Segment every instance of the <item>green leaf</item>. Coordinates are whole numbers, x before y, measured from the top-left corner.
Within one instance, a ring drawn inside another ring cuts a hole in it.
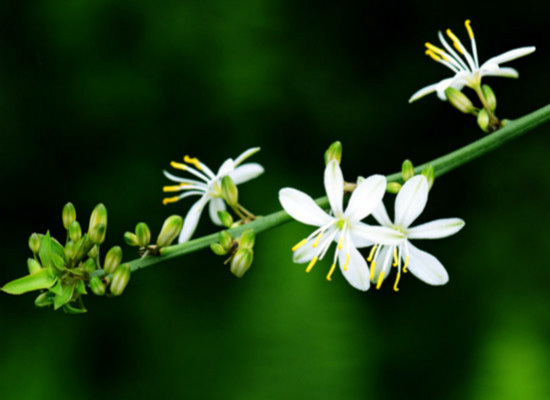
[[[70,314],[79,314],[86,313],[87,311],[82,302],[83,301],[80,301],[76,303],[69,303],[64,305],[63,310],[65,313]]]
[[[35,273],[22,277],[7,283],[0,289],[9,294],[17,295],[40,289],[48,289],[56,283],[57,277],[53,275],[51,270],[47,269],[43,269]]]
[[[75,291],[76,293],[81,294],[87,294],[85,283],[82,280],[78,280],[76,284]]]
[[[50,259],[55,268],[59,270],[64,271],[68,268],[65,267],[65,263],[64,259],[57,254],[53,252],[51,253],[50,254]]]
[[[61,289],[60,293],[56,294],[55,298],[54,299],[54,310],[56,310],[67,303],[71,300],[74,292],[75,287],[75,283],[71,283],[70,285],[61,285]]]
[[[61,258],[64,259],[65,254],[64,249],[64,248],[55,238],[51,237],[50,240],[51,245],[51,249],[50,249],[52,254],[55,254]]]
[[[52,268],[53,266],[50,255],[51,251],[51,239],[49,231],[47,231],[46,235],[43,236],[40,249],[39,252],[39,256],[42,263],[42,266],[47,269],[48,268]]]
[[[47,292],[41,293],[35,300],[35,305],[38,307],[46,307],[52,305],[54,300],[55,295],[49,291]]]

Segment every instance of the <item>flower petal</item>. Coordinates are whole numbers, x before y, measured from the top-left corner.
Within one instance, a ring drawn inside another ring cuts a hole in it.
[[[419,249],[414,246],[409,242],[407,243],[409,260],[408,268],[412,274],[416,276],[419,279],[431,285],[442,285],[447,283],[449,279],[448,273],[438,259],[430,254]]]
[[[429,186],[426,178],[422,175],[417,175],[408,180],[403,186],[396,197],[395,206],[395,216],[394,220],[396,225],[406,228],[421,214],[425,207],[428,197]]]
[[[424,87],[419,90],[413,94],[410,98],[408,102],[411,103],[423,97],[436,91],[439,84],[439,81],[438,83],[432,84]]]
[[[373,210],[372,215],[380,225],[388,227],[392,225],[393,225],[389,217],[385,207],[382,201],[381,201],[375,209]]]
[[[328,163],[325,169],[324,180],[325,189],[332,209],[336,217],[342,216],[343,204],[344,184],[343,175],[337,160],[333,160]]]
[[[345,214],[350,220],[359,221],[367,217],[376,207],[382,200],[386,190],[386,178],[381,175],[373,175],[361,181],[353,192],[346,208]]]
[[[264,168],[260,164],[254,163],[247,163],[242,165],[235,168],[229,175],[235,184],[238,185],[245,182],[255,178],[262,174],[264,172]]]
[[[211,198],[208,196],[203,196],[196,202],[193,205],[188,212],[185,218],[183,227],[179,237],[178,242],[179,243],[187,242],[191,237],[195,231],[196,228],[203,209],[206,204]]]
[[[372,282],[376,284],[378,280],[381,273],[384,272],[384,276],[383,279],[386,279],[390,273],[391,268],[393,259],[393,253],[394,246],[383,246],[378,253],[377,257],[374,259],[375,263],[374,272]],[[373,264],[371,262],[370,268],[372,269]]]
[[[351,241],[348,237],[346,241],[348,245],[345,251],[340,251],[338,256],[339,265],[342,273],[348,282],[355,288],[364,291],[368,290],[370,286],[370,279],[369,281],[370,274],[368,266],[365,260],[358,250],[351,245]],[[346,265],[348,254],[349,256],[349,261]],[[347,267],[344,269],[344,265]]]
[[[291,217],[298,221],[308,225],[321,226],[326,224],[331,221],[332,217],[331,217],[317,205],[311,197],[304,193],[295,189],[289,188],[284,188],[279,191],[279,200],[282,206]]]
[[[233,160],[232,159],[228,159],[224,161],[224,162],[220,167],[218,171],[217,176],[218,178],[222,178],[223,176],[227,175],[234,170],[235,166],[235,164]]]
[[[404,241],[407,237],[402,233],[392,228],[377,226],[371,226],[364,223],[357,223],[353,225],[352,230],[354,238],[359,237],[364,241],[385,245],[397,245]]]
[[[497,56],[493,57],[489,59],[482,65],[480,69],[484,69],[487,64],[500,64],[505,63],[518,58],[528,55],[532,53],[536,50],[537,47],[531,46],[529,47],[524,47],[511,50]]]
[[[519,78],[519,72],[513,68],[507,67],[500,67],[495,64],[488,64],[481,72],[481,76],[492,76],[512,78]]]
[[[250,157],[261,150],[261,148],[259,147],[255,147],[249,149],[245,151],[234,160],[234,165],[235,167],[239,165],[248,158]]]
[[[465,223],[462,219],[456,218],[448,218],[446,219],[441,219],[429,222],[410,228],[407,235],[409,239],[437,239],[450,236],[456,233],[464,227]]]
[[[219,226],[223,225],[218,215],[219,210],[220,211],[225,211],[226,209],[225,202],[220,198],[212,198],[209,205],[209,214],[211,219],[213,223]]]

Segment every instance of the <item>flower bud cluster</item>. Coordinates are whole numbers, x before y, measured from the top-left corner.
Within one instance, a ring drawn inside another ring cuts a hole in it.
[[[142,257],[146,257],[148,255],[159,255],[163,247],[170,246],[179,235],[183,226],[183,218],[178,215],[172,215],[165,220],[156,241],[156,244],[151,244],[151,232],[147,224],[143,222],[137,224],[134,232],[125,231],[124,238],[125,242],[130,246],[135,247],[139,247],[139,253]]]
[[[236,276],[240,278],[248,271],[253,261],[254,252],[253,249],[255,242],[255,233],[251,228],[243,232],[239,238],[233,239],[228,231],[220,231],[218,235],[218,242],[214,243],[210,246],[213,253],[220,256],[225,256],[229,255],[224,264],[230,264],[230,271]]]

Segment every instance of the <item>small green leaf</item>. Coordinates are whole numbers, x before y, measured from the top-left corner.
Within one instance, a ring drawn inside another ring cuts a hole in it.
[[[57,254],[52,252],[51,254],[50,252],[50,259],[54,267],[59,270],[62,271],[66,270],[65,263],[64,259]]]
[[[55,238],[51,237],[50,239],[51,247],[51,253],[55,254],[63,259],[64,257],[64,248]]]
[[[50,255],[51,251],[51,239],[49,231],[47,231],[46,236],[45,234],[42,238],[41,245],[39,252],[39,256],[42,263],[42,266],[47,269],[48,268],[52,268],[53,266]]]
[[[7,283],[0,289],[9,294],[17,295],[40,289],[48,289],[56,283],[57,277],[52,274],[52,271],[48,269],[43,269],[35,273],[22,277]]]
[[[71,300],[74,292],[75,286],[74,282],[69,285],[61,285],[61,292],[57,293],[54,299],[54,310],[56,310],[67,303]]]
[[[38,307],[46,307],[52,305],[54,300],[55,295],[49,291],[47,292],[41,293],[35,300],[35,305]]]
[[[76,293],[81,294],[87,294],[86,288],[84,283],[82,280],[78,280],[76,284],[75,291]]]
[[[86,313],[87,311],[83,304],[81,300],[79,302],[75,303],[69,303],[64,305],[63,310],[65,313],[70,314],[79,314]]]

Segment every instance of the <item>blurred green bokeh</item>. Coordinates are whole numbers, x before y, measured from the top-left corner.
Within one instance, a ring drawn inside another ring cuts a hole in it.
[[[110,217],[107,245],[121,244],[123,232],[146,220],[157,233],[166,215],[186,212],[191,201],[162,207],[163,169],[186,154],[195,155],[212,167],[254,145],[263,149],[255,158],[267,168],[264,176],[241,187],[242,204],[263,215],[279,209],[277,193],[281,186],[297,187],[315,196],[322,195],[323,152],[334,139],[343,141],[345,177],[395,172],[406,157],[419,164],[481,137],[474,121],[431,96],[409,106],[406,101],[414,91],[449,74],[422,54],[424,41],[436,41],[436,30],[450,27],[464,38],[463,19],[472,19],[481,60],[524,45],[537,45],[537,53],[509,64],[520,71],[521,80],[487,79],[499,98],[498,115],[514,119],[550,102],[549,7],[543,1],[501,2],[407,2],[301,3],[269,0],[217,1],[19,1],[0,2],[0,89],[2,216],[0,284],[26,273],[27,235],[48,230],[62,238],[61,207],[72,200],[82,220],[98,202],[106,203]],[[0,398],[5,399],[102,399],[129,398],[252,399],[312,398],[323,399],[541,399],[549,397],[550,328],[548,203],[550,199],[548,125],[436,181],[423,221],[444,217],[462,217],[468,224],[457,236],[420,245],[443,261],[452,279],[445,287],[431,287],[405,275],[397,295],[389,285],[364,293],[353,290],[340,275],[326,283],[327,262],[319,263],[310,275],[291,262],[290,249],[309,229],[294,222],[257,237],[255,264],[242,280],[235,279],[217,257],[205,251],[135,273],[123,297],[111,299],[86,296],[88,315],[76,316],[33,308],[33,296],[0,296]],[[216,229],[204,218],[196,235]],[[127,259],[135,258],[131,248],[125,247]]]

